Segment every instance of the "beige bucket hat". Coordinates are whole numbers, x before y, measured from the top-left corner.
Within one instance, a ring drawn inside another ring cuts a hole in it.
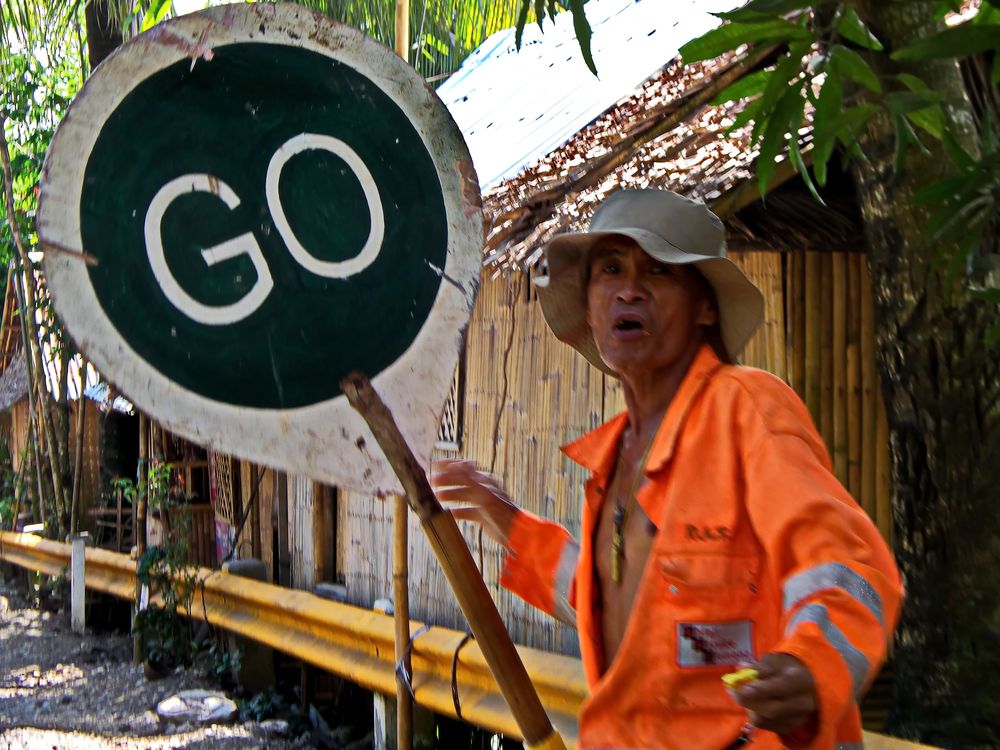
[[[624,236],[632,239],[650,256],[662,262],[674,264],[693,264],[713,288],[716,297],[722,341],[730,357],[736,358],[763,319],[764,301],[761,292],[725,254],[725,233],[722,221],[703,204],[666,190],[640,189],[619,191],[606,199],[593,215],[587,232],[557,234],[546,246],[547,273],[534,279],[544,316],[556,337],[580,351],[593,365],[610,374],[616,375],[599,353],[586,317],[588,268],[591,251],[598,241],[607,236]]]

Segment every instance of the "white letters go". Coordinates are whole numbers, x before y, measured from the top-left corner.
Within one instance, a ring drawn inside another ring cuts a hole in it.
[[[348,278],[367,268],[379,256],[385,231],[384,216],[380,196],[373,177],[357,153],[341,140],[328,136],[306,133],[293,137],[276,150],[268,166],[265,189],[268,206],[279,233],[295,260],[306,269],[317,275],[330,278]],[[304,151],[315,149],[325,150],[336,155],[348,165],[360,182],[366,199],[370,216],[370,233],[358,255],[343,261],[322,261],[307,251],[298,239],[288,222],[279,196],[279,182],[283,168],[292,157]],[[152,271],[168,300],[191,319],[206,325],[230,325],[248,317],[265,301],[273,288],[274,282],[259,244],[252,233],[248,232],[201,251],[207,267],[244,255],[249,256],[258,277],[252,288],[235,303],[223,305],[207,305],[197,301],[182,289],[166,263],[162,239],[162,219],[170,205],[180,196],[194,192],[208,193],[217,196],[231,210],[240,205],[240,199],[228,184],[208,174],[187,174],[170,181],[159,190],[151,202],[145,218],[144,230],[147,253]]]

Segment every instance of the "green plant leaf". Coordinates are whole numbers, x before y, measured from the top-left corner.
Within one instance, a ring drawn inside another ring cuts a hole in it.
[[[751,144],[756,145],[762,137],[766,121],[775,107],[780,98],[789,87],[789,80],[800,71],[801,58],[791,51],[781,58],[768,81],[764,91],[759,100],[760,104],[751,137]]]
[[[798,129],[801,124],[804,101],[799,86],[789,85],[782,94],[772,113],[766,118],[757,163],[758,180],[760,192],[763,198],[775,168],[775,160],[785,141],[785,136],[790,133],[792,138],[798,138]]]
[[[726,130],[727,137],[733,132],[747,125],[751,120],[756,121],[762,108],[760,98],[748,103],[744,108],[736,117],[733,122]]]
[[[966,23],[919,40],[892,53],[891,58],[898,62],[914,62],[924,60],[967,56],[981,53],[1000,48],[1000,24],[978,24]]]
[[[717,95],[712,101],[712,105],[720,105],[728,102],[751,98],[760,94],[765,90],[767,83],[773,72],[769,70],[760,70],[740,78]]]
[[[744,23],[728,23],[684,44],[679,51],[685,64],[715,58],[742,45],[763,42],[779,42],[795,40],[812,40],[811,32],[785,20],[778,20]]]
[[[920,141],[906,117],[899,114],[893,114],[893,120],[895,131],[895,142],[894,165],[895,172],[898,174],[902,172],[906,153],[911,145],[917,146],[919,150],[925,153],[929,153],[926,148]]]
[[[1000,288],[986,288],[972,287],[969,291],[974,298],[981,299],[996,304],[1000,304]]]
[[[995,85],[1000,84],[1000,54],[995,54],[994,57],[991,76],[991,82]]]
[[[793,137],[790,141],[789,146],[789,152],[792,163],[796,170],[801,176],[809,191],[816,201],[825,206],[826,204],[818,191],[807,166],[803,158],[797,137]]]
[[[829,4],[835,0],[783,0],[752,0],[744,6],[734,10],[712,14],[723,19],[738,22],[757,20],[765,18],[772,18],[809,7],[816,7]]]
[[[836,29],[842,37],[862,47],[877,51],[884,50],[883,45],[867,27],[852,7],[848,5],[841,16]]]
[[[921,189],[914,194],[914,201],[918,204],[924,204],[937,203],[952,198],[957,198],[962,191],[968,184],[968,178],[965,174],[937,181]]]
[[[163,20],[170,11],[172,6],[172,0],[151,0],[149,7],[143,16],[140,28],[140,32],[146,31]]]
[[[976,160],[962,147],[950,132],[946,130],[943,134],[942,142],[949,157],[956,166],[964,170],[971,170],[975,168],[977,164]]]
[[[585,15],[584,6],[585,0],[570,0],[569,7],[573,17],[574,28],[581,51],[585,62],[590,71],[596,76],[598,75],[597,69],[592,56],[591,43],[592,32],[591,27]]]
[[[831,62],[839,72],[875,93],[879,93],[883,90],[881,84],[876,74],[864,59],[856,52],[842,45],[834,45],[831,50]]]
[[[827,179],[827,164],[832,153],[836,142],[836,132],[831,126],[839,115],[843,101],[843,88],[838,74],[834,71],[828,71],[827,76],[819,95],[814,114],[813,166],[816,178],[820,185],[825,186]]]
[[[531,6],[531,0],[523,0],[515,27],[515,45],[517,50],[521,49],[523,34],[529,14]]]

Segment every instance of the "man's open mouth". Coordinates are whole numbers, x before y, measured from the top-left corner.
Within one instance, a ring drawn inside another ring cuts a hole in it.
[[[641,332],[645,331],[645,326],[641,317],[634,315],[623,315],[616,319],[613,327],[615,331],[622,332]]]

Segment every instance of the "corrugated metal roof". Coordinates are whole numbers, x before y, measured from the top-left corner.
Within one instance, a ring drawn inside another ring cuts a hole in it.
[[[677,55],[678,47],[720,24],[710,13],[732,9],[742,3],[735,0],[591,0],[584,8],[593,30],[592,49],[599,75],[596,79],[584,64],[569,12],[558,15],[554,22],[546,20],[543,33],[535,23],[526,27],[520,53],[516,49],[513,28],[492,35],[466,60],[461,69],[437,90],[466,138],[483,189],[496,185],[562,145],[588,124],[633,91]]]

